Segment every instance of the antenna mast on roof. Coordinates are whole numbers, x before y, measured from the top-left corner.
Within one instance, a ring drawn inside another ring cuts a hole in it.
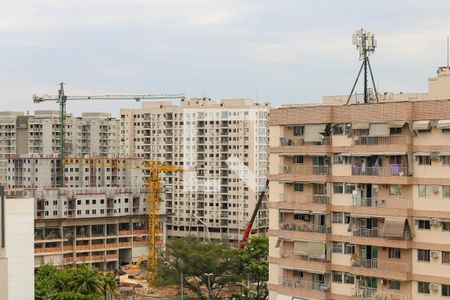
[[[447,37],[447,70],[449,67],[449,37]]]
[[[368,79],[368,75],[367,71],[369,70],[372,81],[373,88],[375,95],[376,102],[378,102],[378,95],[370,62],[369,57],[375,50],[377,46],[377,42],[374,37],[372,33],[364,31],[364,29],[359,29],[352,37],[352,39],[354,46],[355,44],[359,53],[359,57],[362,63],[348,99],[346,103],[347,106],[352,96],[363,69],[364,69],[364,103],[369,103],[373,101],[373,99],[369,99]]]

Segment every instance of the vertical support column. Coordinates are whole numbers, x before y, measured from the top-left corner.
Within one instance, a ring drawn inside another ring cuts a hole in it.
[[[0,186],[0,248],[4,248],[6,247],[5,232],[5,201],[4,186]]]

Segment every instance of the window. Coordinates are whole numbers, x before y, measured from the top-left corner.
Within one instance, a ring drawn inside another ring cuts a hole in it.
[[[352,244],[346,243],[344,249],[344,254],[355,254],[355,246]]]
[[[431,156],[417,156],[419,165],[431,165]]]
[[[96,204],[96,200],[94,198],[92,201],[93,206],[94,205]]]
[[[389,280],[388,283],[388,288],[392,290],[400,290],[400,281],[396,280]]]
[[[333,186],[333,193],[336,194],[343,194],[343,183],[334,183]]]
[[[296,278],[302,278],[303,276],[303,271],[295,270],[293,270],[293,276]]]
[[[450,156],[441,156],[443,166],[444,165],[450,165]]]
[[[430,230],[430,220],[418,220],[418,228],[424,230]]]
[[[294,136],[303,136],[304,134],[304,126],[296,126],[293,128],[293,132]]]
[[[351,274],[347,273],[345,273],[344,276],[344,283],[349,284],[354,284],[355,282],[355,276]]]
[[[403,186],[399,185],[389,185],[389,195],[394,196],[400,196],[401,194],[401,187]]]
[[[355,184],[345,184],[345,194],[352,194],[352,192],[356,189]]]
[[[343,222],[343,213],[341,212],[333,212],[333,223],[336,224],[342,224]]]
[[[294,163],[297,164],[303,164],[304,162],[304,157],[302,156],[297,155],[295,156],[294,157]]]
[[[450,285],[446,285],[444,284],[443,283],[441,291],[441,295],[446,297],[450,297]]]
[[[419,280],[418,285],[418,293],[426,294],[430,294],[430,283],[428,282],[420,282]]]
[[[450,252],[444,251],[442,251],[442,263],[445,264],[450,264]]]
[[[446,185],[442,186],[442,188],[443,198],[450,198],[450,185]]]
[[[88,215],[89,215],[90,210],[89,212],[89,210],[85,210],[85,214]]]
[[[332,245],[332,252],[335,253],[342,253],[343,248],[343,244],[339,242],[333,242]]]
[[[342,272],[338,272],[334,271],[332,273],[332,281],[336,283],[342,283],[343,275],[342,277]]]
[[[90,204],[90,200],[86,200],[86,205],[89,205]]]
[[[430,262],[430,250],[420,249],[418,249],[417,256],[418,254],[417,260],[423,262]]]
[[[401,250],[398,248],[389,248],[389,258],[392,259],[400,259],[401,257]]]
[[[428,197],[430,194],[430,188],[426,185],[418,185],[419,198],[420,197]]]
[[[351,128],[351,125],[349,124],[336,124],[332,126],[332,131],[334,135],[339,135],[348,134]]]
[[[302,192],[304,191],[304,187],[302,183],[294,183],[294,191],[297,192]]]
[[[442,227],[442,231],[450,231],[450,222],[441,222]]]
[[[391,127],[390,130],[390,134],[401,134],[402,130],[402,128],[400,127]]]
[[[351,156],[344,156],[340,154],[334,154],[333,159],[333,163],[336,164],[350,165],[352,163],[351,160]]]

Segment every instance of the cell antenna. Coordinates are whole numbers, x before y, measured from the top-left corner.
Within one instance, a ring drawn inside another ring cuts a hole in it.
[[[346,104],[347,106],[352,96],[359,79],[361,75],[362,70],[364,69],[364,103],[370,103],[374,101],[373,97],[370,97],[372,93],[368,86],[368,70],[370,73],[371,79],[376,102],[378,102],[378,95],[372,70],[370,63],[369,57],[375,50],[377,46],[377,42],[375,39],[374,34],[370,32],[367,32],[363,29],[359,29],[356,33],[352,35],[352,41],[354,45],[356,45],[359,54],[359,58],[362,62],[361,66],[347,101]]]

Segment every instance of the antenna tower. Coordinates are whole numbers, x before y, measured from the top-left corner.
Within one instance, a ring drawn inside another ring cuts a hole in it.
[[[346,105],[348,104],[351,98],[361,75],[362,70],[364,69],[364,103],[369,103],[374,100],[369,97],[368,80],[368,72],[369,70],[376,101],[378,103],[378,95],[372,70],[370,63],[369,57],[375,50],[377,46],[377,42],[371,32],[367,32],[363,29],[359,29],[356,33],[352,35],[352,39],[353,43],[356,47],[359,53],[359,58],[362,62],[361,66],[347,101]]]

